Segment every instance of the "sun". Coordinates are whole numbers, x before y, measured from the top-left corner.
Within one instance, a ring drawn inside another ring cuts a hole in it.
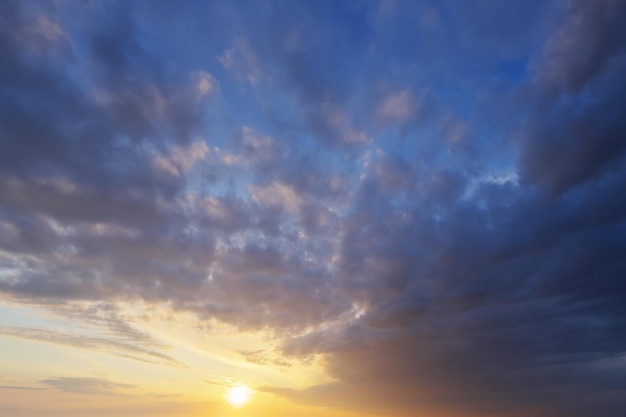
[[[249,402],[253,390],[242,384],[237,384],[237,385],[230,387],[227,393],[226,398],[227,402],[234,408],[239,408],[243,406]]]

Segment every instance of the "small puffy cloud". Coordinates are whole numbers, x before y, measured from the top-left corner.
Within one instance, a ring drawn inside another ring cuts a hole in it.
[[[32,36],[32,41],[37,49],[44,50],[47,48],[53,47],[66,38],[67,36],[64,29],[58,21],[46,16],[38,16],[31,26]]]
[[[159,156],[154,159],[153,164],[159,170],[174,176],[179,176],[189,171],[196,163],[205,159],[209,153],[209,148],[205,141],[196,141],[186,147],[176,146],[173,147],[168,156]]]
[[[249,126],[244,126],[239,130],[237,139],[246,154],[247,159],[254,159],[271,160],[279,156],[282,150],[278,142],[270,136],[261,133]]]
[[[242,137],[241,141],[244,146],[249,148],[253,151],[258,152],[268,148],[273,145],[273,141],[270,137],[261,135],[256,131],[248,126],[241,127],[241,133]]]
[[[310,108],[311,114],[311,121],[315,124],[315,129],[332,141],[334,144],[351,146],[364,144],[370,141],[370,138],[366,132],[356,127],[355,123],[343,109],[335,103],[327,102],[315,105]]]
[[[209,73],[201,70],[202,71],[197,71],[192,74],[192,79],[194,83],[196,93],[198,98],[204,98],[205,96],[209,96],[215,93],[215,92],[218,87],[218,83],[216,79]]]
[[[39,54],[47,55],[51,52],[58,52],[70,45],[69,38],[59,16],[55,12],[51,13],[40,5],[35,4],[32,9],[24,8],[15,8],[9,5],[6,9],[6,15],[19,20],[19,25],[8,26],[13,30],[11,34],[14,38],[25,50]],[[17,15],[11,16],[12,13]]]
[[[394,122],[403,121],[408,117],[409,117],[414,110],[414,106],[413,99],[409,91],[404,90],[399,92],[391,94],[384,98],[377,108],[376,113],[381,120],[387,122]]]
[[[231,213],[226,205],[219,199],[212,197],[202,197],[198,203],[206,212],[210,217],[217,219],[223,222],[225,220],[231,215]]]
[[[295,189],[288,185],[279,182],[275,182],[265,186],[254,186],[250,187],[251,194],[254,201],[260,205],[269,208],[281,208],[293,215],[299,215],[303,209],[304,200]]]
[[[348,128],[343,135],[343,139],[345,143],[350,144],[356,144],[365,143],[370,140],[369,136],[363,131],[352,128]]]
[[[262,77],[262,72],[257,55],[247,38],[239,37],[231,48],[226,49],[221,55],[217,57],[218,61],[222,64],[224,68],[232,72],[238,78],[246,81],[253,85],[260,81]]]

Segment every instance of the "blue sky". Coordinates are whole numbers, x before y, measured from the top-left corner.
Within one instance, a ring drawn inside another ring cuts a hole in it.
[[[618,0],[510,1],[349,0],[345,1],[54,1],[5,1],[0,8],[0,346],[7,350],[0,390],[64,396],[51,407],[60,414],[117,412],[124,407],[152,414],[154,394],[164,401],[161,415],[231,415],[217,402],[215,389],[245,382],[258,392],[256,415],[306,415],[319,407],[335,415],[453,415],[622,416],[626,407],[625,239],[626,69],[626,3]],[[0,405],[20,416],[36,415],[42,411],[17,397]],[[154,382],[180,380],[181,393]],[[120,398],[118,408],[106,409],[101,398]],[[27,365],[26,355],[54,358]]]

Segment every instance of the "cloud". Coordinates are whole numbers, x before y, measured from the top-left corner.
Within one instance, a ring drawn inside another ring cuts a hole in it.
[[[239,152],[238,155],[240,158],[248,163],[253,163],[260,164],[264,163],[273,164],[286,153],[283,145],[271,136],[265,135],[249,126],[242,126],[235,135],[234,141]]]
[[[67,392],[86,394],[109,395],[122,395],[122,392],[135,387],[132,385],[114,382],[103,378],[77,377],[57,377],[39,381],[43,384],[48,385],[59,390]]]
[[[150,363],[163,364],[171,366],[182,366],[179,362],[169,356],[148,348],[113,338],[96,337],[48,330],[44,329],[9,326],[0,326],[0,334],[8,336],[37,341],[62,345],[74,348],[109,352],[116,355]]]
[[[251,192],[253,200],[261,205],[269,208],[276,207],[280,207],[293,215],[298,215],[301,211],[303,202],[302,199],[295,190],[287,185],[279,183],[273,183],[267,186],[258,186],[252,188]]]
[[[197,141],[186,147],[174,146],[169,156],[160,156],[154,159],[153,164],[157,169],[174,176],[178,176],[189,171],[193,167],[196,162],[201,161],[206,158],[209,153],[209,149],[205,141]]]
[[[66,320],[70,320],[77,329],[72,333],[56,329],[47,329],[12,326],[1,326],[0,331],[3,335],[42,342],[58,344],[78,349],[94,350],[149,363],[161,364],[171,366],[184,367],[185,365],[161,351],[170,348],[149,333],[141,330],[131,322],[132,319],[123,313],[120,305],[110,302],[74,302],[47,300],[47,303],[39,304],[39,307],[46,308],[53,314]]]
[[[145,361],[180,366],[161,342],[122,316],[118,304],[146,302],[194,315],[202,325],[221,321],[242,330],[264,332],[278,350],[239,349],[238,354],[251,363],[280,366],[318,358],[333,382],[306,388],[267,387],[263,390],[306,404],[366,408],[380,413],[497,415],[508,414],[552,416],[620,413],[624,406],[620,359],[626,350],[624,296],[624,186],[624,54],[618,24],[624,8],[616,2],[569,2],[565,8],[532,4],[508,8],[489,1],[470,7],[461,3],[397,5],[382,13],[378,4],[259,3],[250,8],[209,4],[201,34],[211,42],[193,42],[170,50],[169,34],[135,6],[122,3],[111,9],[68,2],[65,12],[85,16],[76,21],[51,14],[63,35],[50,37],[73,52],[50,54],[23,45],[32,17],[21,3],[8,3],[0,27],[0,180],[0,292],[19,302],[36,303],[93,329],[91,333],[11,326],[1,327],[3,335],[122,355]],[[124,393],[132,387],[102,379],[50,378],[48,387],[92,393]],[[220,59],[212,63],[189,58],[208,55]],[[154,12],[173,25],[159,4]]]
[[[36,387],[20,386],[10,386],[2,385],[1,384],[0,389],[17,390],[34,391],[45,390],[45,388]]]
[[[192,78],[195,82],[196,92],[199,98],[202,98],[215,92],[218,86],[218,84],[214,77],[209,73],[205,71],[201,70],[202,71],[197,71],[192,74]]]
[[[621,19],[626,12],[626,8],[622,2],[611,0],[588,2],[575,0],[567,3],[567,9],[561,25],[547,41],[543,57],[536,76],[540,82],[546,84],[547,88],[559,91],[575,93],[585,86],[590,80],[600,73],[610,64],[613,59],[626,51],[626,46],[623,40],[625,34]]]
[[[277,352],[273,352],[266,350],[243,350],[238,352],[246,361],[251,363],[263,365],[270,365],[274,366],[287,367],[291,366],[291,362],[279,356]]]
[[[408,91],[403,91],[387,97],[382,101],[377,110],[377,115],[384,120],[397,120],[402,121],[409,116],[413,108],[412,100]]]
[[[585,182],[600,178],[604,172],[617,168],[623,160],[626,148],[622,139],[626,127],[620,113],[626,107],[626,91],[619,79],[625,68],[626,37],[619,34],[624,30],[619,23],[626,14],[626,9],[622,3],[613,1],[583,2],[574,1],[569,3],[561,26],[548,40],[537,73],[537,112],[533,115],[519,143],[520,151],[520,166],[523,180],[537,184],[557,194]]]
[[[349,406],[357,398],[373,399],[364,408],[377,406],[454,413],[467,410],[496,415],[512,408],[551,415],[553,401],[569,402],[564,393],[593,391],[591,387],[610,383],[615,391],[623,387],[612,372],[604,373],[592,365],[598,357],[620,354],[622,347],[600,353],[592,347],[606,342],[623,347],[622,320],[614,320],[620,297],[611,295],[622,288],[617,279],[625,264],[614,257],[625,242],[617,237],[623,200],[610,203],[610,190],[623,182],[622,172],[601,187],[589,187],[575,195],[552,199],[508,183],[482,183],[469,206],[460,199],[463,182],[453,181],[448,194],[439,179],[408,170],[399,176],[404,182],[393,182],[381,162],[387,162],[382,154],[369,165],[376,168],[358,190],[352,215],[342,226],[343,233],[339,275],[364,313],[340,326],[316,331],[288,340],[282,348],[286,356],[324,355],[330,372],[341,383],[298,391],[273,389],[269,390],[299,402]],[[604,404],[601,393],[566,408],[581,415]],[[389,202],[398,190],[410,190],[411,203],[395,209]],[[619,400],[614,396],[608,401],[618,410]],[[402,387],[412,387],[402,396]],[[451,405],[447,399],[450,395],[456,399]],[[402,169],[397,162],[389,167]]]
[[[260,81],[263,76],[263,72],[258,61],[256,54],[249,41],[243,37],[238,37],[235,42],[233,47],[224,50],[222,54],[217,57],[218,61],[228,70],[233,72],[236,77],[246,81],[253,85]]]

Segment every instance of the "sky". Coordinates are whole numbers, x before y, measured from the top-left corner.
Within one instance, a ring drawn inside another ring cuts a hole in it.
[[[4,416],[327,417],[623,417],[626,410],[626,16],[625,0],[412,0],[138,1],[4,0],[0,2],[0,414]],[[233,388],[244,389],[251,398],[241,408],[227,402]]]

